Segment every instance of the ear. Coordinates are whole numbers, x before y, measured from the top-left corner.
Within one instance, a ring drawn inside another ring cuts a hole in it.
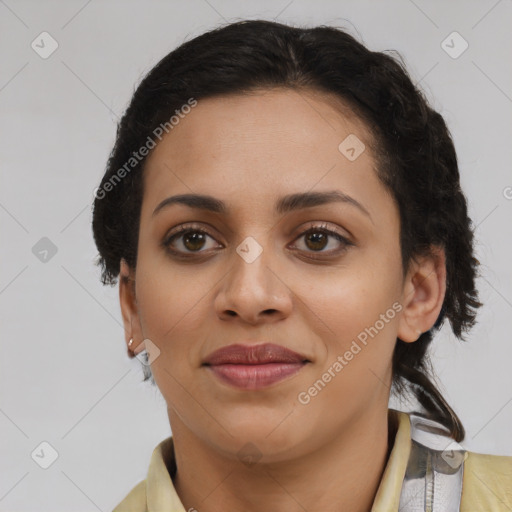
[[[432,254],[427,256],[418,256],[413,259],[404,282],[402,297],[403,312],[399,321],[397,336],[403,341],[410,342],[416,341],[422,333],[432,328],[440,313],[446,292],[446,263],[444,250],[440,247],[434,246],[432,250]]]
[[[143,342],[144,338],[139,317],[138,309],[135,292],[135,273],[124,259],[121,259],[120,267],[119,290],[120,305],[122,314],[125,334],[125,341],[127,348],[129,358],[135,357],[135,355],[144,350],[145,346]],[[131,347],[128,345],[131,338],[133,341]]]

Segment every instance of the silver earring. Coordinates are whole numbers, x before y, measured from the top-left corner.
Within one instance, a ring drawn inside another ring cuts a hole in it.
[[[130,349],[133,342],[133,338],[130,338],[128,345],[128,346]]]

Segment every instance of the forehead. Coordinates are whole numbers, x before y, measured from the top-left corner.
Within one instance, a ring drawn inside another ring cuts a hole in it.
[[[208,151],[219,150],[225,147],[249,144],[253,146],[258,143],[265,144],[270,150],[272,145],[278,147],[286,140],[288,146],[315,146],[323,140],[323,148],[329,144],[337,148],[340,136],[356,131],[360,138],[370,142],[368,131],[365,125],[340,98],[333,95],[309,90],[271,89],[253,91],[243,94],[220,96],[198,100],[197,105],[184,115],[152,153],[149,160],[159,159],[166,149],[178,149],[185,146],[190,152],[178,151],[173,155],[181,161],[187,161],[187,157],[196,158]],[[282,137],[276,140],[276,134]]]
[[[349,189],[359,186],[371,187],[371,181],[377,186],[374,170],[375,162],[371,149],[373,141],[365,124],[338,98],[333,95],[308,90],[270,89],[241,94],[201,99],[157,145],[147,159],[144,172],[145,197],[150,196],[152,202],[174,190],[182,192],[206,192],[221,197],[234,198],[243,189],[250,189],[253,195],[262,199],[282,193],[312,189],[318,182],[325,186]],[[349,137],[355,136],[366,148],[355,161],[350,161],[340,150],[340,144]]]

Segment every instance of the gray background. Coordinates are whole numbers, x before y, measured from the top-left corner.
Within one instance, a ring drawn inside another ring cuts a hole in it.
[[[214,0],[168,1],[0,1],[0,140],[1,162],[0,214],[1,230],[0,300],[2,356],[0,362],[0,412],[1,446],[0,511],[110,511],[145,474],[153,448],[170,433],[164,400],[157,389],[143,383],[140,362],[126,357],[117,288],[101,287],[98,268],[92,264],[96,254],[91,231],[91,203],[114,139],[116,123],[143,74],[178,44],[222,23],[249,17],[308,24],[330,24],[344,27],[373,50],[397,49],[403,56],[415,81],[420,82],[432,104],[445,116],[457,146],[463,185],[476,228],[478,258],[482,261],[482,276],[477,283],[485,305],[467,343],[460,343],[446,326],[434,343],[434,362],[444,394],[461,418],[468,432],[464,446],[474,451],[512,456],[512,409],[511,340],[512,294],[511,237],[512,199],[511,147],[512,76],[510,62],[512,7],[511,0],[453,1],[398,0],[394,1],[228,1]],[[44,440],[54,446],[59,458],[47,469],[42,469],[30,455]],[[470,44],[457,59],[448,55],[440,44],[455,30]],[[60,46],[45,60],[30,45],[46,30]],[[43,261],[38,242],[46,236],[58,250]]]

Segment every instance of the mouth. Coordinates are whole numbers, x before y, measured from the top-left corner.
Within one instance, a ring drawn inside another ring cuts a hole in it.
[[[214,352],[203,362],[203,366],[222,382],[235,387],[248,390],[261,389],[290,378],[296,374],[311,361],[304,356],[279,345],[266,343],[257,345],[245,345],[237,344],[224,347]]]

